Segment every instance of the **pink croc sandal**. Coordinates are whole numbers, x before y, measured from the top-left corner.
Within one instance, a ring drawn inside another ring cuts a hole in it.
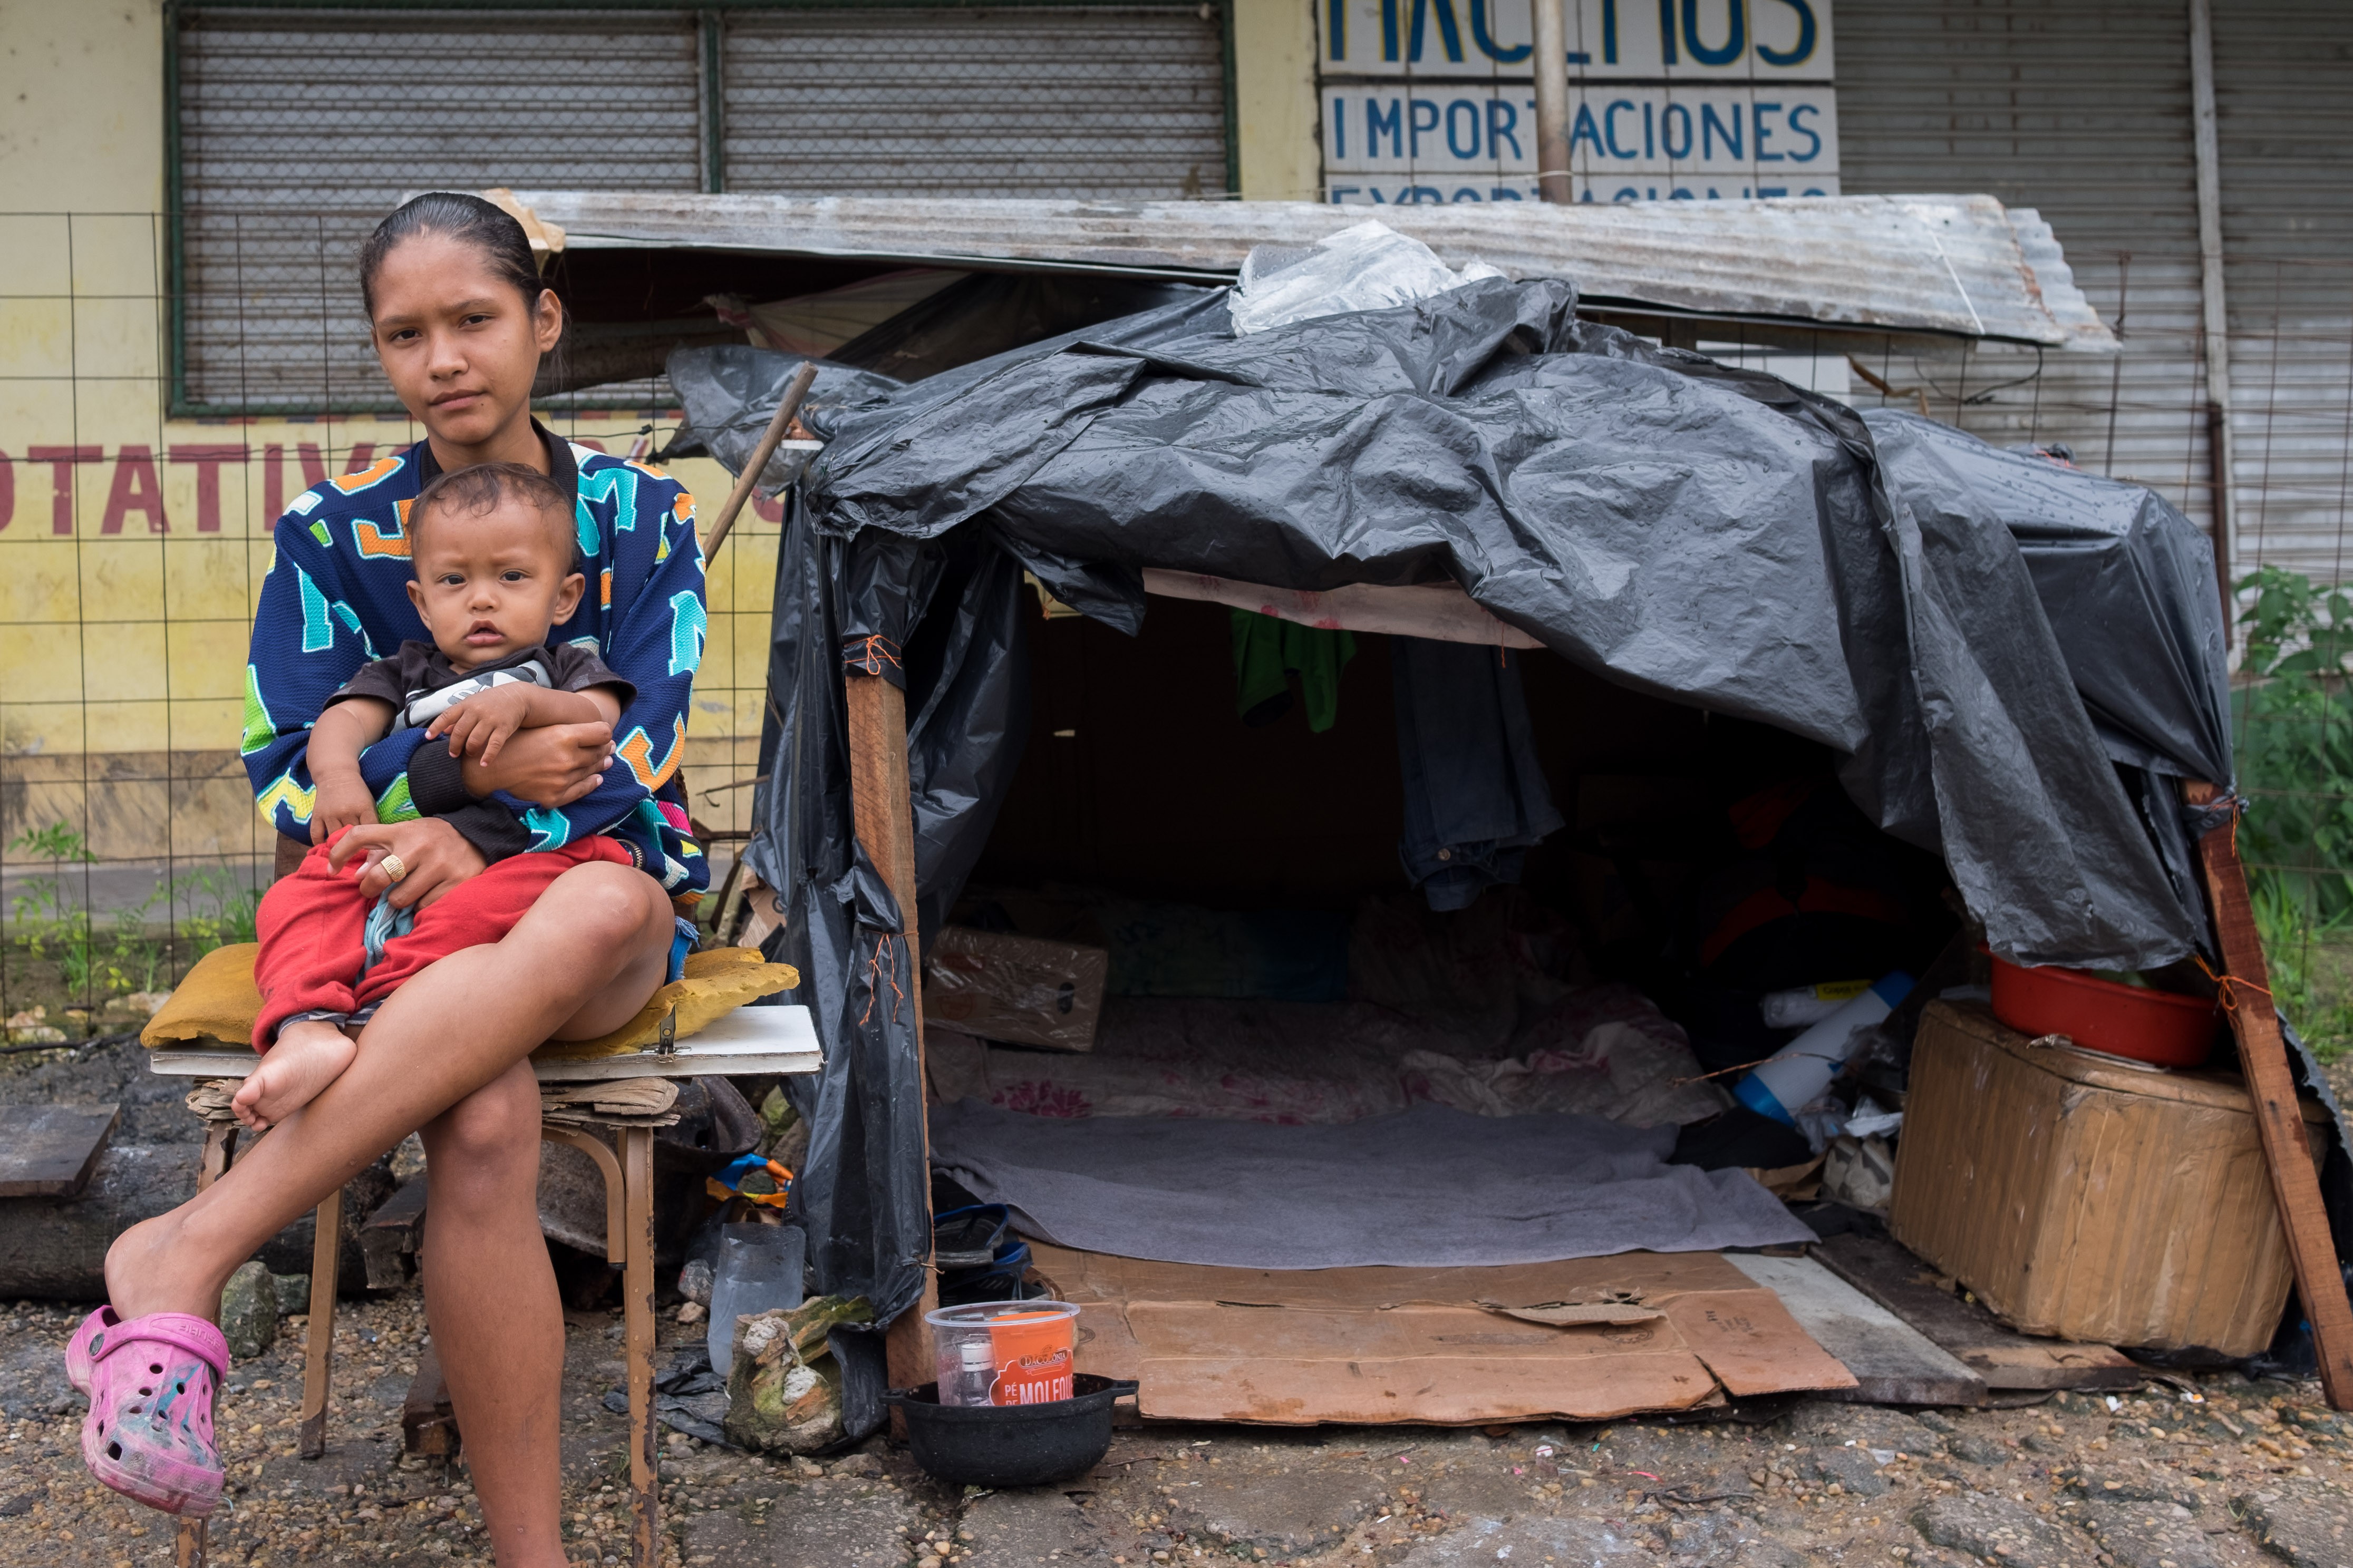
[[[219,1378],[228,1367],[227,1346],[218,1328],[202,1318],[178,1313],[155,1313],[126,1321],[104,1322],[112,1313],[106,1310],[87,1320],[68,1347],[69,1375],[76,1372],[77,1346],[86,1358],[87,1390],[92,1402],[81,1433],[84,1463],[102,1484],[164,1512],[202,1518],[217,1506],[226,1476],[213,1439],[214,1405]]]

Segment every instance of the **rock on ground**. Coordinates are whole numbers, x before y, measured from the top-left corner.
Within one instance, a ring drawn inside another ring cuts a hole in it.
[[[811,1488],[786,1494],[781,1486],[771,1506],[751,1505],[732,1512],[705,1512],[687,1520],[682,1532],[685,1562],[696,1568],[717,1563],[726,1568],[901,1568],[911,1557],[904,1532],[919,1524],[921,1516],[914,1503],[895,1487],[877,1482],[854,1484],[849,1490],[825,1495]]]
[[[2071,1515],[2122,1568],[2221,1568],[2221,1561],[2210,1539],[2189,1510],[2172,1502],[2092,1502]]]
[[[1583,1519],[1526,1518],[1507,1522],[1480,1519],[1435,1540],[1418,1544],[1396,1562],[1396,1568],[1483,1568],[1501,1563],[1515,1568],[1551,1562],[1568,1568],[1604,1567],[1643,1561],[1656,1543],[1645,1535],[1623,1533],[1605,1523]]]
[[[993,1492],[972,1500],[964,1509],[958,1538],[968,1538],[969,1568],[1033,1568],[1039,1563],[1107,1564],[1114,1554],[1113,1539],[1066,1494],[1051,1488]]]
[[[2353,1507],[2341,1490],[2335,1495],[2291,1494],[2265,1490],[2237,1499],[2240,1512],[2263,1550],[2298,1568],[2353,1568]]]
[[[1934,1499],[1913,1512],[1912,1521],[1921,1536],[1933,1544],[2005,1563],[2042,1568],[2063,1563],[2086,1565],[2097,1560],[2097,1549],[2074,1531],[2052,1523],[2016,1500],[1991,1494],[1962,1494]]]

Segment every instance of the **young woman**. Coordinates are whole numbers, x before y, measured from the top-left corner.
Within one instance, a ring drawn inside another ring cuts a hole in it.
[[[502,942],[456,952],[408,980],[364,1025],[352,1063],[195,1200],[123,1233],[106,1260],[110,1301],[68,1345],[69,1374],[91,1395],[84,1458],[106,1485],[173,1511],[209,1512],[223,1481],[209,1418],[227,1350],[213,1322],[227,1277],[265,1242],[412,1131],[423,1134],[434,1185],[423,1259],[426,1307],[501,1568],[560,1565],[557,1437],[564,1323],[536,1215],[539,1100],[526,1055],[544,1039],[596,1037],[630,1018],[683,953],[675,915],[700,895],[705,875],[677,781],[691,686],[707,626],[691,498],[655,471],[561,442],[530,416],[528,397],[540,360],[562,335],[562,304],[542,286],[521,226],[478,197],[438,194],[415,199],[384,220],[362,252],[360,282],[381,364],[427,439],[363,471],[314,487],[280,518],[254,630],[242,749],[262,808],[283,835],[308,841],[314,793],[303,756],[310,723],[359,665],[423,632],[407,595],[406,510],[437,473],[492,460],[527,464],[575,490],[589,591],[551,639],[589,640],[637,694],[619,720],[518,731],[488,767],[408,731],[369,749],[363,763],[380,821],[352,829],[345,842],[373,858],[362,888],[404,908],[430,901],[502,856],[609,832],[636,864],[586,863],[562,874]]]

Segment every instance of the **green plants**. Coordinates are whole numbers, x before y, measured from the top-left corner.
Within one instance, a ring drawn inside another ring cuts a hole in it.
[[[182,950],[177,956],[189,963],[223,945],[256,941],[256,916],[262,890],[249,884],[226,863],[185,873],[172,881],[173,904],[182,911],[176,924]]]
[[[69,998],[88,1005],[119,994],[153,988],[164,966],[164,950],[146,935],[147,917],[164,894],[160,887],[139,904],[116,908],[102,927],[87,903],[71,896],[69,867],[97,863],[84,837],[64,822],[20,835],[8,847],[48,862],[48,875],[27,878],[10,903],[10,935],[32,959],[52,964]]]
[[[2239,788],[2248,805],[2238,835],[2277,1000],[2324,1058],[2353,1047],[2353,680],[2348,680],[2348,659],[2353,659],[2353,596],[2279,567],[2266,565],[2240,581],[2245,653],[2233,700]]]

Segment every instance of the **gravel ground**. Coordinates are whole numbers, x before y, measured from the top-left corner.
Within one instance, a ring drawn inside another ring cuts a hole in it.
[[[2353,1503],[2343,1458],[2353,1426],[2324,1409],[2316,1384],[2252,1383],[2232,1374],[2189,1380],[2202,1403],[2161,1382],[2119,1400],[2067,1394],[2010,1410],[1908,1412],[1812,1401],[1708,1424],[1287,1430],[1149,1426],[1124,1428],[1096,1471],[1055,1489],[965,1495],[932,1482],[884,1440],[821,1463],[754,1458],[671,1433],[663,1446],[668,1563],[684,1568],[997,1568],[1039,1564],[1160,1565],[1208,1562],[1425,1568],[1574,1563],[1781,1568],[1820,1563],[2149,1568],[2221,1568],[2277,1559],[2306,1568],[2353,1565]],[[210,1533],[216,1563],[483,1562],[479,1514],[462,1470],[399,1456],[398,1406],[425,1329],[414,1291],[350,1305],[337,1317],[337,1399],[322,1460],[293,1458],[304,1321],[290,1318],[275,1351],[236,1366],[220,1407],[233,1482]],[[0,1565],[109,1568],[171,1562],[169,1521],[93,1485],[78,1460],[81,1401],[64,1382],[58,1352],[75,1313],[57,1306],[21,1303],[0,1316]],[[621,1373],[618,1315],[586,1312],[570,1317],[564,1426],[565,1513],[575,1563],[627,1561],[625,1421],[601,1405]]]

